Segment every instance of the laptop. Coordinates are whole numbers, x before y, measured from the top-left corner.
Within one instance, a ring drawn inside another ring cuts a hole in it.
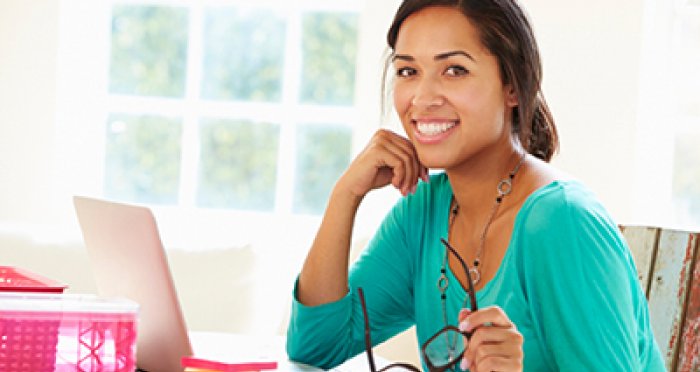
[[[193,354],[186,326],[154,216],[148,207],[124,204],[80,196],[74,196],[74,203],[99,295],[106,297],[122,297],[131,299],[139,304],[139,322],[137,328],[137,368],[150,372],[163,372],[182,371],[181,358]]]
[[[193,349],[155,219],[150,209],[143,206],[119,203],[82,196],[74,196],[73,200],[99,295],[105,297],[119,297],[131,299],[139,304],[139,322],[137,326],[137,368],[149,372],[166,372],[183,371],[182,362],[193,367],[225,371],[234,370],[239,371],[248,365],[250,370],[274,370],[288,372],[308,372],[321,370],[310,366],[285,360],[275,361],[273,357],[278,356],[273,346],[244,338],[245,347],[241,347],[240,340],[221,334],[194,333],[192,341],[201,349],[196,349],[197,355],[193,355]],[[361,355],[333,371],[342,372],[356,370],[358,360],[364,367],[365,357]]]

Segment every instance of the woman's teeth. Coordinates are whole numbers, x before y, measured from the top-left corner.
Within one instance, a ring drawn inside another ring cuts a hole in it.
[[[452,128],[456,125],[456,122],[442,122],[438,123],[422,122],[417,122],[417,128],[419,133],[428,136],[432,136],[440,134],[445,132]]]

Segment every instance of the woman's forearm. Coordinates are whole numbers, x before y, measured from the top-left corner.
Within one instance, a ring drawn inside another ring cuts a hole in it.
[[[337,183],[331,195],[319,229],[305,261],[299,278],[297,290],[298,300],[305,305],[314,306],[336,301],[346,295],[348,290],[348,276],[349,254],[353,227],[356,214],[362,198],[345,189]]]

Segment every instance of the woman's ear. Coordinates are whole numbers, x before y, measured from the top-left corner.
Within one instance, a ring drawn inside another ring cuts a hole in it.
[[[508,84],[509,85],[506,85],[504,89],[505,95],[505,102],[507,106],[512,108],[518,106],[518,98],[516,93],[512,85]]]

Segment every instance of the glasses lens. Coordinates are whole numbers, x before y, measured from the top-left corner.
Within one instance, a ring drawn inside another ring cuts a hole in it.
[[[437,367],[444,367],[455,363],[460,357],[465,348],[464,337],[457,329],[444,329],[425,345],[425,357],[429,359],[431,364]]]

